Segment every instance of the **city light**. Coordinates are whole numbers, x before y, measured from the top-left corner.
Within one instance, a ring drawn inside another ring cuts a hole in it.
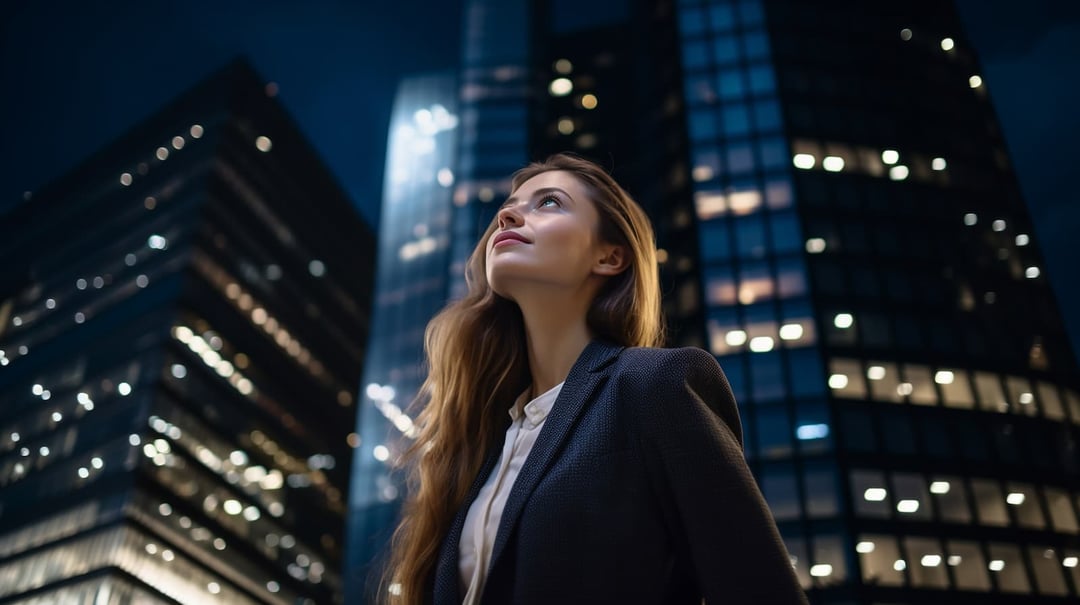
[[[822,162],[823,169],[830,172],[840,172],[844,167],[845,163],[843,158],[836,156],[826,156]]]
[[[779,331],[779,335],[782,340],[789,341],[799,340],[804,335],[804,330],[801,324],[794,323],[782,325]]]
[[[793,163],[796,168],[805,169],[810,169],[814,167],[816,160],[814,156],[810,154],[801,153],[795,155],[793,158]]]
[[[940,565],[942,559],[940,555],[932,554],[922,556],[921,563],[924,567],[936,567]]]
[[[813,254],[818,254],[825,251],[826,247],[826,240],[822,238],[811,238],[806,241],[805,247],[807,252]]]
[[[272,148],[272,140],[265,136],[258,136],[255,141],[255,145],[258,150],[262,152],[269,152]]]
[[[953,38],[943,38],[940,43],[942,50],[946,51],[950,51],[954,49],[955,45]]]
[[[852,326],[854,321],[853,316],[849,313],[837,313],[834,318],[834,323],[835,327],[842,329],[846,329]]]
[[[867,488],[864,492],[863,496],[866,501],[877,502],[884,501],[887,496],[887,491],[883,488]]]
[[[1006,502],[1011,505],[1017,506],[1021,505],[1025,502],[1026,498],[1025,494],[1020,492],[1010,492],[1006,498]]]
[[[969,79],[969,86],[973,89],[979,88],[983,82],[981,77],[977,75],[972,75]]]
[[[847,387],[849,383],[849,380],[847,376],[843,374],[831,374],[828,380],[829,387],[835,390],[843,389]]]
[[[1030,242],[1030,237],[1026,234],[1018,234],[1015,238],[1015,244],[1020,247],[1027,246]]]
[[[871,541],[863,541],[856,544],[856,551],[862,554],[866,554],[874,552],[875,548],[875,543]]]
[[[886,375],[886,369],[882,366],[870,366],[867,370],[867,378],[871,380],[880,380],[884,379]]]
[[[735,347],[745,344],[747,340],[747,335],[745,331],[741,330],[733,330],[726,333],[725,338],[725,343],[729,346]]]
[[[598,104],[598,100],[596,96],[592,94],[584,94],[581,99],[581,104],[583,108],[588,109],[595,109]]]
[[[560,77],[562,78],[557,78],[551,81],[549,85],[549,93],[553,96],[560,97],[565,96],[571,93],[573,89],[573,83],[568,78]]]
[[[931,483],[931,484],[929,489],[931,493],[941,495],[949,493],[951,486],[948,481],[935,481]]]
[[[909,175],[909,169],[903,165],[894,165],[889,170],[889,178],[894,181],[901,181],[906,179]]]
[[[917,512],[919,508],[919,503],[917,500],[909,499],[899,500],[896,507],[898,512],[908,514]]]
[[[882,162],[888,165],[896,164],[899,159],[899,154],[896,150],[887,149],[882,152],[881,155]]]
[[[937,157],[932,159],[931,166],[932,170],[937,171],[941,171],[946,169],[947,163],[945,159],[940,157]]]
[[[771,351],[774,347],[774,342],[773,338],[766,336],[759,336],[751,339],[749,345],[750,350],[753,352],[766,352]]]
[[[816,577],[827,577],[833,573],[833,569],[831,565],[827,564],[819,564],[813,565],[810,569],[810,575]]]

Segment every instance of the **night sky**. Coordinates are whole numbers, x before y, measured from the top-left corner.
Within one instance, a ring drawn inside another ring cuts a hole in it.
[[[279,97],[367,219],[377,225],[389,115],[397,80],[403,75],[455,67],[459,55],[461,22],[460,1],[394,0],[390,2],[261,0],[158,2],[119,0],[109,2],[8,0],[0,10],[0,102],[3,130],[0,140],[0,208],[11,206],[29,192],[52,180],[236,56],[245,54],[264,78],[279,83]],[[1080,3],[1069,0],[958,0],[967,33],[983,64],[983,75],[1004,131],[1014,165],[1034,217],[1036,242],[1040,245],[1076,351],[1080,346],[1080,250],[1070,236],[1080,228],[1080,205],[1073,182],[1080,130]]]

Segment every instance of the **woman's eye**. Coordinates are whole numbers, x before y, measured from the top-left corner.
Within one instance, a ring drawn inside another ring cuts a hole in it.
[[[538,207],[548,207],[549,205],[558,206],[560,205],[557,199],[553,197],[544,198],[539,202]]]

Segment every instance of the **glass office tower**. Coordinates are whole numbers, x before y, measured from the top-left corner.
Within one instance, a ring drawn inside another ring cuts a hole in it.
[[[735,389],[744,426],[746,455],[780,527],[800,579],[814,603],[1057,603],[1080,595],[1080,455],[1080,374],[1043,269],[1038,241],[1012,172],[984,80],[951,3],[924,0],[889,9],[865,2],[806,3],[795,0],[624,0],[590,3],[551,0],[515,3],[473,2],[465,14],[469,37],[497,57],[499,44],[527,44],[506,62],[513,70],[464,73],[520,74],[528,89],[499,106],[508,133],[514,117],[527,132],[526,158],[538,159],[556,150],[573,150],[608,166],[646,208],[656,226],[671,344],[697,344],[716,355]],[[462,197],[462,216],[480,216],[506,193],[495,186],[490,197]],[[479,24],[497,5],[528,18]],[[485,221],[471,221],[470,248]],[[463,140],[459,157],[467,157],[474,143]],[[515,143],[487,148],[519,153]],[[473,140],[497,136],[481,127]]]
[[[7,603],[333,603],[342,601],[341,561],[347,484],[352,454],[349,441],[367,334],[374,236],[273,96],[277,87],[263,84],[249,66],[238,62],[220,71],[2,217],[0,309],[0,601]]]

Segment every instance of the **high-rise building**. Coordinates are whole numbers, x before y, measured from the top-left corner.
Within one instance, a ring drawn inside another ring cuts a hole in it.
[[[0,592],[3,603],[342,603],[341,562],[355,405],[367,338],[375,237],[274,97],[277,86],[263,83],[246,63],[237,62],[216,73],[0,219]]]
[[[1019,191],[979,65],[951,3],[923,0],[888,9],[864,2],[807,3],[796,0],[664,0],[493,2],[474,0],[466,8],[459,162],[475,157],[455,180],[455,223],[473,228],[451,233],[450,249],[468,251],[508,191],[505,177],[520,164],[558,150],[576,151],[610,167],[649,212],[657,228],[671,344],[698,344],[716,355],[736,391],[744,426],[746,456],[773,511],[801,581],[815,603],[1051,603],[1080,595],[1080,374],[1045,274],[1037,236]]]

